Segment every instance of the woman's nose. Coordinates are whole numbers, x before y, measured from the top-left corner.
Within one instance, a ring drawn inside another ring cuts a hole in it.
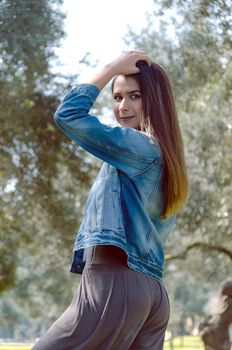
[[[121,110],[119,111],[127,111],[128,109],[128,101],[127,103],[126,99],[122,99],[120,105],[119,109]]]

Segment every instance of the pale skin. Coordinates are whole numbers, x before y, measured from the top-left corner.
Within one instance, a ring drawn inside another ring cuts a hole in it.
[[[122,75],[118,75],[116,79],[114,84],[113,93],[113,109],[115,117],[119,124],[123,127],[128,127],[140,130],[141,120],[143,114],[142,103],[142,98],[139,86],[136,80],[129,76]]]
[[[97,72],[89,81],[89,83],[95,85],[101,90],[105,87],[114,76],[118,76],[114,84],[113,99],[113,108],[116,119],[122,127],[131,127],[140,130],[142,111],[142,99],[138,84],[132,77],[127,77],[127,75],[135,74],[139,72],[139,68],[135,64],[141,60],[146,62],[150,67],[151,63],[151,60],[145,52],[141,51],[131,51],[123,54],[112,62],[107,65]]]

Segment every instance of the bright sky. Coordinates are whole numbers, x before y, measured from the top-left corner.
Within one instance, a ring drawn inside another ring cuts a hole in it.
[[[123,36],[127,33],[128,25],[132,27],[136,32],[140,32],[141,28],[146,27],[146,12],[151,12],[154,5],[153,0],[64,0],[63,9],[67,16],[65,22],[65,29],[67,36],[62,43],[62,47],[56,50],[58,56],[62,65],[58,70],[64,73],[80,73],[84,77],[86,73],[81,65],[81,73],[78,62],[84,57],[87,52],[90,52],[92,58],[91,63],[99,61],[98,66],[109,62],[121,54],[123,50],[127,50],[123,41]]]

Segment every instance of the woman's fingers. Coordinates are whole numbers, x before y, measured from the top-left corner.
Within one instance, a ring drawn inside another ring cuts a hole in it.
[[[146,63],[150,66],[151,64],[151,60],[147,54],[146,52],[142,51],[130,51],[127,53],[131,54],[129,53],[137,55],[138,59],[139,58],[138,60],[142,60],[146,61]]]
[[[145,53],[141,53],[141,57],[138,61],[137,59],[137,63],[139,60],[145,61],[150,68],[151,64],[151,60],[147,54]]]
[[[142,60],[143,61],[150,66],[151,66],[151,60],[147,54],[145,52],[141,51],[129,51],[124,53],[118,58],[116,60],[112,62],[112,64],[116,72],[116,74],[122,74],[126,75],[138,73],[139,69],[136,65],[137,62]]]
[[[119,57],[112,62],[103,67],[103,68],[94,74],[90,80],[89,78],[89,83],[97,86],[101,91],[105,87],[108,82],[115,76],[120,74],[127,75],[139,73],[139,69],[136,65],[137,61],[142,61],[146,62],[151,67],[151,60],[147,54],[143,51],[130,51],[124,53]]]

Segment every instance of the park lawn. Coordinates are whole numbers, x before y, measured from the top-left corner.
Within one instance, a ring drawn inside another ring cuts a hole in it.
[[[0,345],[0,350],[29,350],[33,347],[30,345],[11,345],[3,344],[5,345]]]
[[[194,350],[192,349],[199,350],[204,350],[204,346],[202,341],[201,341],[200,337],[189,336],[186,336],[182,337],[176,337],[173,341],[173,346],[174,350]],[[171,349],[170,345],[170,341],[166,341],[165,343],[164,350],[169,350]]]
[[[200,338],[198,337],[184,336],[186,337],[178,337],[173,340],[173,344],[174,350],[204,350],[204,347],[202,343]],[[30,345],[6,345],[8,344],[1,345],[0,343],[0,350],[31,350],[32,346]],[[170,350],[170,343],[171,342],[167,341],[165,343],[164,350]]]

